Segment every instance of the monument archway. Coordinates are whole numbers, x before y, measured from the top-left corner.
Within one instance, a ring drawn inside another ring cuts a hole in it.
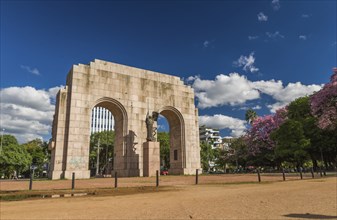
[[[70,179],[74,171],[76,178],[90,178],[90,172],[88,168],[89,155],[91,109],[96,106],[104,107],[113,113],[116,133],[114,162],[114,171],[117,171],[119,176],[144,176],[143,166],[146,162],[143,158],[143,143],[147,143],[147,127],[145,122],[148,112],[158,112],[166,118],[170,127],[170,138],[172,142],[170,156],[173,160],[171,164],[171,174],[194,174],[196,169],[200,169],[200,153],[198,119],[198,112],[194,104],[194,92],[191,87],[184,85],[183,81],[178,77],[99,60],[95,60],[87,65],[80,64],[74,65],[68,74],[66,85],[57,95],[50,147],[52,154],[50,178],[55,179],[66,178]]]

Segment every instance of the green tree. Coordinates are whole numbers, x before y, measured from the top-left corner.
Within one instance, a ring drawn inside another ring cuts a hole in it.
[[[249,124],[253,124],[251,123],[258,117],[256,112],[252,109],[248,109],[245,114],[245,119]]]
[[[229,162],[237,169],[241,166],[241,167],[246,168],[249,163],[253,164],[255,163],[251,161],[252,159],[248,151],[248,148],[243,136],[242,137],[234,138],[233,139],[230,145],[229,153],[230,152],[229,158]]]
[[[297,121],[302,124],[303,129],[305,137],[310,140],[310,145],[306,149],[309,154],[315,169],[318,165],[317,161],[324,161],[326,167],[331,167],[331,168],[336,166],[336,162],[337,148],[336,150],[337,142],[337,132],[332,130],[324,130],[319,128],[318,123],[318,119],[312,115],[311,111],[310,102],[310,98],[306,96],[297,99],[289,104],[288,109],[288,117],[289,119]]]
[[[45,164],[49,162],[49,157],[48,152],[46,152],[44,147],[47,144],[40,139],[36,139],[31,141],[30,141],[22,145],[30,155],[32,158],[32,164],[35,168],[34,172],[34,176],[39,177],[43,176],[42,175],[44,163]]]
[[[201,158],[201,163],[203,170],[208,171],[210,171],[210,167],[209,163],[215,159],[215,152],[212,148],[212,145],[209,143],[205,141],[202,141],[200,146],[201,148],[200,156]]]
[[[276,145],[275,150],[275,157],[281,161],[292,162],[298,167],[302,166],[309,157],[307,150],[307,148],[310,144],[310,139],[305,137],[302,125],[300,122],[290,119],[289,119],[281,125],[278,129],[271,134],[271,138],[275,141]]]
[[[1,134],[0,139],[2,142],[2,146],[15,145],[19,145],[19,144],[16,138],[12,135],[2,135]]]
[[[158,142],[160,142],[160,157],[161,165],[166,169],[170,168],[170,137],[168,132],[158,132],[157,137]]]
[[[114,150],[115,132],[113,131],[101,131],[103,132],[99,132],[91,134],[90,141],[89,163],[90,170],[91,169],[95,169],[97,164],[97,149],[99,145],[99,171],[103,171],[107,169],[110,163],[111,163],[113,167],[114,154]]]
[[[4,134],[3,139],[2,151],[0,155],[0,175],[3,175],[9,179],[14,172],[15,171],[19,174],[27,170],[29,170],[32,159],[30,155],[26,150],[25,148],[19,145],[15,137],[11,135],[5,135]]]

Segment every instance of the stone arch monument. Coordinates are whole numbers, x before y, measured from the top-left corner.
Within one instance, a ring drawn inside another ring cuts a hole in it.
[[[117,171],[119,176],[142,176],[147,175],[143,168],[150,166],[151,160],[144,155],[144,145],[147,141],[147,129],[145,121],[148,113],[157,112],[166,118],[170,127],[170,174],[195,174],[195,170],[200,168],[200,154],[198,120],[198,111],[194,104],[194,92],[192,88],[185,85],[178,77],[99,60],[95,60],[87,65],[74,65],[68,74],[65,88],[61,89],[57,95],[52,131],[52,138],[49,146],[52,152],[50,175],[51,179],[70,178],[75,171],[76,178],[90,178],[89,163],[89,150],[91,113],[93,108],[97,106],[106,108],[113,114],[115,123],[114,127],[115,133],[114,158],[114,171]]]

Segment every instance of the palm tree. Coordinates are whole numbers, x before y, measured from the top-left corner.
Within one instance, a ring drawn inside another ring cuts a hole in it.
[[[253,121],[258,117],[256,112],[252,109],[248,109],[245,114],[245,118],[248,123],[251,124],[252,124]]]

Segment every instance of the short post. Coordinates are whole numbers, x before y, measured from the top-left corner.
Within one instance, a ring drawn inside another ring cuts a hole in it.
[[[30,177],[29,190],[32,190],[33,180],[33,175],[31,172]]]
[[[260,171],[261,170],[257,169],[258,178],[258,182],[261,182]]]
[[[314,180],[314,171],[312,166],[311,171],[311,175]]]
[[[75,172],[73,172],[72,175],[72,190],[74,190],[75,186]]]
[[[300,167],[299,171],[300,169],[300,178],[303,179],[302,171],[302,167]]]
[[[197,186],[198,182],[198,169],[196,169],[196,178],[195,183]]]
[[[116,171],[114,176],[115,184],[115,188],[117,188],[118,184],[118,176]]]
[[[283,177],[283,181],[286,181],[285,172],[284,167],[282,170]]]
[[[156,187],[159,187],[159,172],[160,171],[156,170]]]

